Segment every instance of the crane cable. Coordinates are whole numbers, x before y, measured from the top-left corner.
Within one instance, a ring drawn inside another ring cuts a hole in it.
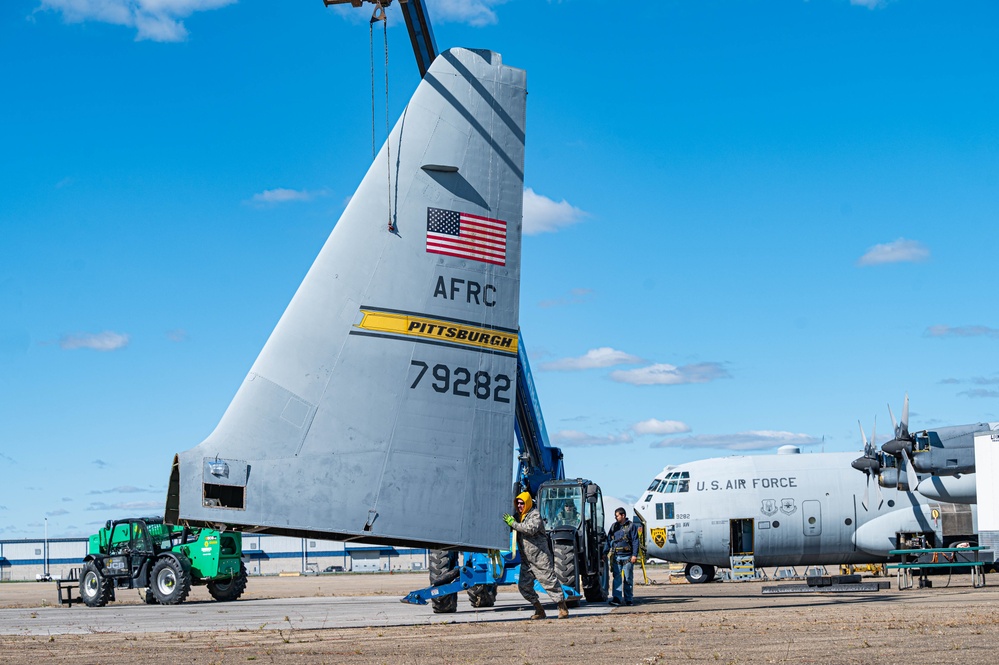
[[[376,148],[375,127],[376,123],[375,102],[375,78],[373,36],[373,26],[375,22],[381,22],[383,27],[385,83],[385,116],[386,138],[387,190],[388,231],[391,232],[395,231],[392,216],[391,187],[391,152],[388,140],[390,128],[389,123],[389,55],[387,33],[387,19],[385,9],[380,1],[375,1],[375,8],[369,23],[369,49],[371,81],[372,135],[372,152],[373,160],[376,156]]]

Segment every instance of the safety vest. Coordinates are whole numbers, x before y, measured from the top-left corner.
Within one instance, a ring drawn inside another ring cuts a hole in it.
[[[630,520],[626,520],[623,524],[619,524],[615,523],[612,535],[612,543],[611,550],[615,557],[630,557],[633,551],[632,538],[631,539],[632,524]]]

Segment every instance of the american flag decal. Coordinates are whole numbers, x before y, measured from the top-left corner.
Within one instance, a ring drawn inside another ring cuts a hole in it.
[[[427,231],[426,252],[475,260],[501,266],[505,266],[507,224],[503,221],[449,210],[427,207]]]

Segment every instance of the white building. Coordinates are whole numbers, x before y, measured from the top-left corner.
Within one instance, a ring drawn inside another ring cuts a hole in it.
[[[306,574],[324,572],[328,570],[339,572],[377,572],[425,570],[428,562],[427,551],[423,549],[365,545],[323,540],[256,534],[243,534],[243,558],[249,575],[270,575],[282,573],[299,573]],[[48,539],[0,540],[0,581],[32,580],[46,571],[53,577],[68,578],[72,568],[80,568],[88,549],[88,540],[84,538],[52,538]]]

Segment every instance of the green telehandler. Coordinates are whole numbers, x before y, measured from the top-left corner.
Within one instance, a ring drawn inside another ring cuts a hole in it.
[[[241,559],[241,534],[237,532],[220,532],[212,529],[171,526],[164,523],[160,517],[108,520],[103,529],[91,536],[79,581],[81,599],[90,607],[100,607],[115,599],[115,589],[145,589],[144,600],[148,604],[172,605],[182,603],[187,597],[193,584],[204,584],[213,598],[219,601],[232,601],[238,599],[246,589],[247,573]]]

